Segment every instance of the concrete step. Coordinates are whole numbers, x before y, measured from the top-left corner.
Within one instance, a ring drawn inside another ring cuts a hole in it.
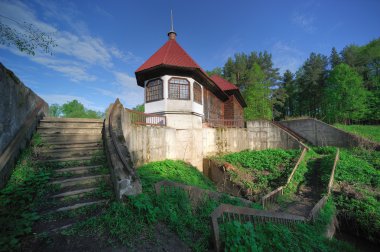
[[[103,121],[103,119],[99,119],[85,118],[65,118],[49,117],[45,117],[40,121],[43,122],[89,122],[89,123],[93,122],[102,123]]]
[[[101,141],[102,137],[101,133],[97,133],[95,134],[41,134],[41,137],[44,144],[52,144],[58,142],[77,143],[90,142]]]
[[[83,174],[90,173],[102,167],[102,165],[95,165],[93,166],[80,166],[67,168],[55,169],[54,172],[58,175],[64,174],[65,173],[78,174]]]
[[[60,162],[77,161],[79,161],[77,162],[91,160],[95,157],[91,155],[92,156],[84,156],[74,157],[58,158],[42,160],[39,160],[40,163],[49,163]]]
[[[76,151],[86,150],[95,149],[99,149],[99,150],[103,149],[103,147],[101,143],[93,142],[95,143],[81,144],[76,144],[64,143],[55,145],[51,145],[44,147],[43,146],[40,150],[42,153],[56,151],[58,150],[61,151],[71,150]]]
[[[108,201],[106,200],[98,200],[96,201],[92,201],[83,203],[79,203],[72,205],[59,208],[53,211],[53,212],[57,212],[68,211],[72,210],[86,206],[88,206],[96,204],[106,203]]]
[[[91,176],[87,176],[72,178],[60,180],[56,180],[49,183],[51,185],[59,185],[61,189],[66,187],[70,187],[74,186],[83,185],[95,184],[100,181],[109,181],[110,177],[109,175],[95,175]]]
[[[45,121],[41,120],[39,126],[41,128],[102,128],[103,126],[103,122],[55,122]]]
[[[102,139],[97,139],[99,140],[93,140],[79,141],[75,141],[71,140],[70,142],[66,141],[56,141],[44,142],[46,143],[44,147],[41,148],[44,149],[56,149],[69,148],[76,147],[81,148],[79,147],[98,146],[102,146]]]
[[[45,135],[52,134],[56,135],[65,134],[88,134],[86,135],[93,134],[101,134],[102,130],[103,129],[98,127],[78,128],[71,127],[69,128],[62,127],[60,128],[56,127],[52,128],[44,127],[38,127],[37,129],[40,134],[47,134]]]
[[[55,150],[42,152],[41,151],[40,156],[46,159],[49,158],[49,159],[66,158],[74,157],[91,156],[98,153],[100,154],[104,153],[103,152],[101,148],[96,148],[90,149],[86,148],[88,149],[74,150],[67,149],[63,150]]]
[[[50,196],[50,198],[57,199],[70,197],[74,196],[78,196],[79,197],[84,195],[88,193],[96,191],[99,188],[93,187],[89,187],[91,188],[88,188],[76,190],[69,191],[57,194]]]

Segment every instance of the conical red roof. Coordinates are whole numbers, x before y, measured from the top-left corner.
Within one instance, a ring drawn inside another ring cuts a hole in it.
[[[170,39],[155,53],[143,64],[136,70],[136,73],[156,66],[161,65],[169,65],[178,67],[182,67],[197,68],[201,69],[200,67],[186,52],[176,41],[175,39]]]

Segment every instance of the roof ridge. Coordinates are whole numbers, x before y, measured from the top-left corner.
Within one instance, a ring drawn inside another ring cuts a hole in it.
[[[165,63],[166,59],[172,45],[172,43],[171,42],[176,40],[170,40],[166,43],[169,43],[168,47],[166,49],[165,54],[163,59],[163,63]]]

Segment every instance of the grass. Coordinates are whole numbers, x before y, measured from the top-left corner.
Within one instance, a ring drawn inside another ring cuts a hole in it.
[[[314,223],[300,224],[296,224],[290,227],[283,225],[271,223],[253,225],[252,223],[228,222],[222,225],[221,229],[226,251],[333,251],[354,251],[352,247],[345,243],[334,239],[330,240],[324,237],[325,228],[330,221],[335,211],[332,201],[330,200],[321,211],[319,216]]]
[[[380,237],[380,201],[379,203],[380,187],[379,152],[359,149],[342,149],[340,159],[337,166],[335,178],[337,188],[334,193],[334,201],[337,207],[339,216],[346,228],[355,235],[360,236],[373,242],[379,243],[378,237]]]
[[[254,151],[244,151],[217,157],[215,158],[222,162],[227,162],[233,164],[237,169],[233,171],[227,171],[230,173],[231,181],[240,186],[248,191],[248,195],[263,195],[276,188],[284,184],[295,164],[300,154],[300,150],[298,150],[266,149],[268,150]]]
[[[143,193],[139,195],[127,197],[124,203],[113,201],[103,215],[91,218],[78,224],[64,233],[71,236],[75,235],[88,234],[100,237],[109,237],[109,244],[120,244],[132,247],[136,242],[140,243],[153,238],[154,226],[160,223],[164,223],[175,233],[194,251],[205,251],[210,248],[211,228],[209,224],[209,217],[212,211],[221,203],[226,203],[238,205],[240,202],[235,202],[227,197],[222,197],[219,201],[205,199],[196,205],[191,203],[187,194],[181,189],[168,193],[163,193],[156,195],[153,189],[153,185],[157,182],[163,180],[169,180],[211,190],[215,190],[214,185],[195,168],[188,164],[181,161],[165,160],[167,161],[153,162],[141,167],[137,170],[143,186]],[[147,234],[147,235],[141,238],[141,234]],[[260,208],[257,204],[253,207]]]
[[[338,124],[334,124],[334,126],[348,132],[361,136],[370,140],[373,141],[380,143],[380,125],[348,125]]]
[[[40,217],[36,210],[36,209],[43,200],[44,196],[50,189],[47,183],[51,175],[51,170],[47,168],[39,167],[33,159],[33,152],[31,146],[23,151],[7,184],[0,192],[0,251],[6,251],[18,249],[20,246],[21,238],[30,234],[31,235],[33,223],[39,219]],[[41,144],[39,136],[35,134],[33,141],[39,144]]]

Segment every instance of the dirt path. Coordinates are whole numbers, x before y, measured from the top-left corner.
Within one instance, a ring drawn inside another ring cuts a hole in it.
[[[321,161],[323,157],[318,157],[320,158],[312,159],[308,162],[307,167],[308,170],[305,174],[305,180],[299,184],[297,190],[295,194],[284,202],[274,207],[271,209],[280,212],[285,212],[296,215],[307,217],[314,206],[320,199],[323,191],[323,187],[321,184],[320,175],[321,177],[320,171]]]

